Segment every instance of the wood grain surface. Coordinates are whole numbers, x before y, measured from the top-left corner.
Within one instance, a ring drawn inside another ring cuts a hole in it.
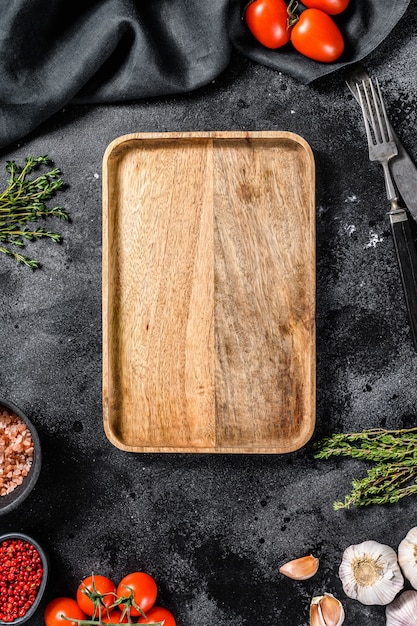
[[[315,418],[315,176],[312,150],[302,138],[287,132],[236,132],[133,134],[119,138],[109,145],[103,160],[103,416],[105,432],[112,443],[123,450],[139,452],[284,453],[303,446],[313,433]]]

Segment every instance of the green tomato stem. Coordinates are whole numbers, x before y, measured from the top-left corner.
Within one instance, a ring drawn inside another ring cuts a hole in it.
[[[60,616],[62,620],[64,620],[76,623],[79,626],[107,626],[108,623],[98,620],[93,620],[75,619],[61,614]],[[164,622],[154,622],[152,626],[163,626]],[[131,624],[130,617],[128,617],[128,623]],[[121,619],[123,619],[123,615],[121,612]],[[118,622],[121,624],[124,622]],[[146,614],[145,617],[146,619]]]
[[[296,12],[298,7],[298,0],[290,0],[287,7],[288,18],[287,23],[287,31],[291,28],[298,22],[299,18],[299,17]]]

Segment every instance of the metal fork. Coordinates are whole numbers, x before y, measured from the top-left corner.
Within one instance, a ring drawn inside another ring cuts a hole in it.
[[[390,162],[390,170],[398,191],[408,210],[410,216],[417,224],[417,196],[416,192],[417,186],[417,167],[405,149],[404,146],[393,129],[391,128],[392,135],[397,147],[398,153]],[[368,81],[370,77],[365,68],[360,63],[356,63],[350,66],[345,75],[346,83],[355,100],[359,102],[357,87],[357,83],[361,83],[363,80]]]
[[[368,143],[369,155],[370,160],[379,162],[383,168],[387,196],[391,206],[389,215],[393,239],[402,282],[413,342],[417,351],[417,250],[413,238],[412,231],[406,210],[400,206],[397,192],[391,174],[389,164],[390,159],[396,156],[398,152],[386,111],[378,81],[375,88],[371,79],[357,83],[358,97],[362,111]]]

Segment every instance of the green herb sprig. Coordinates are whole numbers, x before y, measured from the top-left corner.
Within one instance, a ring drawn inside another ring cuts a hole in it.
[[[379,505],[398,502],[401,498],[417,493],[417,428],[395,430],[371,429],[356,433],[340,434],[335,434],[317,443],[315,447],[319,450],[313,457],[317,459],[328,459],[332,457],[349,457],[375,463],[364,478],[352,480],[352,492],[345,496],[344,500],[334,502],[332,507],[336,510],[375,504]]]
[[[19,166],[13,161],[7,161],[6,170],[9,175],[6,188],[0,195],[0,252],[14,258],[17,263],[23,264],[32,269],[39,268],[39,262],[22,254],[13,248],[22,249],[27,242],[46,238],[56,242],[61,240],[60,234],[48,230],[42,226],[33,226],[28,224],[50,217],[56,217],[68,221],[70,216],[60,205],[50,209],[46,204],[64,185],[60,170],[54,167],[43,173],[31,178],[33,171],[43,166],[49,166],[51,162],[48,156],[28,156],[23,166]]]

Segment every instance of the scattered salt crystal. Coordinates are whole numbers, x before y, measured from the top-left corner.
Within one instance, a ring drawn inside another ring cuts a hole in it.
[[[370,230],[369,235],[369,239],[368,243],[363,247],[367,248],[376,247],[377,244],[383,241],[383,236],[376,233]]]
[[[355,225],[351,224],[346,224],[344,228],[345,232],[350,236],[356,231],[356,229]]]

